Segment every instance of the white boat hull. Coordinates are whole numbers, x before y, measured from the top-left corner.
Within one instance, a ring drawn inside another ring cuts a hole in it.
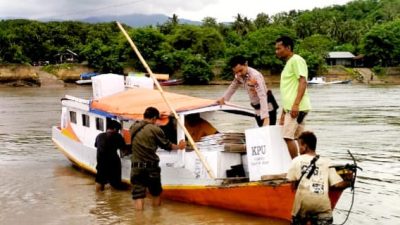
[[[196,175],[190,170],[183,167],[185,166],[179,163],[179,156],[176,151],[172,152],[165,151],[161,153],[158,153],[162,161],[160,164],[162,181],[164,186],[174,185],[172,186],[181,185],[185,186],[190,185],[196,186],[199,185],[219,185],[222,181],[204,178],[196,178]],[[64,155],[74,164],[96,175],[96,149],[93,147],[86,146],[79,142],[71,139],[62,133],[59,127],[53,126],[52,131],[52,139],[53,141]],[[121,159],[122,168],[121,169],[122,178],[125,183],[130,183],[131,162],[129,157],[125,157]]]

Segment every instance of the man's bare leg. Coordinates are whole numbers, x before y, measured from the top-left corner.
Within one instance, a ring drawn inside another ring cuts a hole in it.
[[[142,199],[136,199],[134,200],[135,210],[141,211],[144,210],[144,198],[140,198]]]
[[[292,159],[296,157],[297,155],[298,157],[298,149],[297,145],[296,140],[290,139],[285,138],[285,141],[287,145],[290,155]]]
[[[104,191],[105,187],[105,185],[104,184],[96,183],[96,190],[97,192]]]
[[[153,196],[152,199],[152,206],[155,207],[162,205],[161,204],[161,200],[160,196]]]

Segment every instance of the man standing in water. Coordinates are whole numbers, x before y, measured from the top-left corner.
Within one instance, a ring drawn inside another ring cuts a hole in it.
[[[126,189],[126,185],[121,182],[121,162],[119,157],[117,153],[118,149],[121,151],[126,149],[126,145],[122,136],[117,132],[122,128],[119,122],[113,120],[107,121],[107,128],[106,132],[99,134],[96,138],[95,142],[95,146],[97,149],[97,163],[96,168],[97,172],[95,182],[96,180],[96,191],[103,191],[105,187],[105,184],[110,183],[110,185],[116,189]]]
[[[268,91],[262,74],[256,70],[248,66],[246,59],[242,56],[236,56],[230,59],[229,64],[233,71],[235,76],[234,80],[231,83],[227,90],[221,98],[216,101],[220,104],[223,104],[230,99],[237,89],[242,85],[246,90],[250,99],[251,106],[256,110],[256,119],[258,126],[276,125],[276,117],[278,106],[273,96],[271,91]]]
[[[131,176],[131,183],[133,187],[132,194],[136,210],[144,210],[144,199],[146,196],[146,190],[147,188],[152,196],[153,206],[159,206],[161,203],[160,196],[162,192],[161,179],[161,170],[159,166],[159,158],[156,152],[159,147],[166,150],[183,150],[186,146],[186,142],[182,139],[178,145],[171,143],[165,135],[161,128],[155,124],[160,115],[159,111],[153,107],[148,107],[144,113],[144,120],[133,124],[130,129],[130,132],[132,140],[132,155],[131,159],[132,163]]]
[[[307,85],[308,69],[305,60],[300,56],[293,53],[294,43],[290,37],[282,36],[276,40],[275,48],[277,57],[285,60],[286,62],[285,66],[281,74],[280,89],[283,107],[279,125],[283,125],[283,136],[288,147],[289,152],[292,158],[295,158],[298,154],[296,140],[299,135],[304,129],[305,124],[304,119],[308,112],[310,111],[311,107],[310,101],[307,90]]]
[[[345,188],[351,185],[351,181],[344,181],[331,166],[330,160],[326,158],[320,157],[316,153],[316,149],[317,139],[314,133],[305,131],[299,137],[299,141],[300,155],[294,159],[288,171],[287,178],[288,180],[297,182],[295,199],[292,211],[292,225],[306,225],[309,221],[314,225],[327,225],[332,224],[333,221],[331,203],[329,197],[329,187],[333,186],[336,188]]]

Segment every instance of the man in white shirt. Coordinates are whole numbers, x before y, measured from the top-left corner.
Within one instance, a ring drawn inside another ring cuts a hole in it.
[[[345,188],[350,186],[350,182],[345,182],[336,172],[335,168],[330,168],[331,164],[328,158],[319,157],[315,152],[317,141],[316,137],[313,132],[304,131],[299,137],[299,141],[300,155],[293,159],[292,163],[287,175],[288,180],[297,182],[297,189],[294,203],[292,211],[292,225],[305,225],[310,220],[312,225],[325,225],[332,224],[333,221],[331,203],[328,194],[330,185],[339,188]]]

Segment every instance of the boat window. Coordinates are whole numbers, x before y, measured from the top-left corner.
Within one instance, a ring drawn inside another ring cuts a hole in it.
[[[85,114],[82,114],[82,125],[88,127],[90,127],[90,123],[89,116]]]
[[[76,116],[76,112],[72,111],[69,112],[70,116],[70,122],[76,124],[77,122]]]
[[[165,125],[159,127],[163,130],[163,131],[168,139],[173,143],[176,144],[177,142],[177,124],[176,120],[173,116],[169,116],[168,121],[169,122]]]
[[[104,131],[104,122],[103,118],[100,118],[96,117],[96,129],[100,131]]]

